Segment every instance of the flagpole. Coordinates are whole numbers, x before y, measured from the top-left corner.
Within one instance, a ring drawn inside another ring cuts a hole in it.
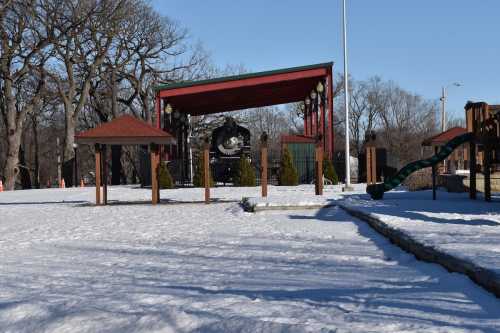
[[[344,59],[344,91],[345,113],[345,170],[346,174],[344,191],[347,191],[351,189],[350,174],[350,156],[349,121],[349,98],[348,75],[347,47],[347,33],[346,10],[346,0],[343,0],[343,37]]]

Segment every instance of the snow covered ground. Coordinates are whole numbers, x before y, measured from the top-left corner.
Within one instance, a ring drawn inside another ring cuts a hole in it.
[[[243,196],[258,196],[260,189],[222,188],[212,191],[217,203],[202,205],[203,192],[199,189],[161,191],[166,205],[149,206],[150,191],[128,187],[111,187],[109,200],[127,200],[131,203],[97,207],[92,205],[94,189],[51,189],[0,193],[0,332],[425,332],[500,332],[500,301],[462,275],[448,273],[439,266],[420,262],[392,245],[362,222],[358,222],[336,207],[318,210],[261,212],[257,214],[243,212],[238,202]],[[313,185],[291,188],[270,187],[270,196],[296,198],[313,195]],[[329,188],[324,192],[330,199],[341,198],[338,188]]]
[[[500,274],[500,198],[497,194],[490,203],[485,202],[481,197],[474,201],[469,199],[467,193],[450,193],[442,191],[437,192],[437,201],[432,201],[432,191],[409,192],[405,191],[392,191],[384,194],[384,200],[378,201],[370,200],[369,195],[352,195],[346,198],[343,204],[371,214],[392,227],[400,229],[422,244],[429,245],[454,256],[468,260]]]

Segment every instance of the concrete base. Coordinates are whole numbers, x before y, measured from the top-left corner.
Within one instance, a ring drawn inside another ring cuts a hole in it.
[[[343,186],[342,188],[342,192],[350,192],[354,191],[354,187],[350,186]]]

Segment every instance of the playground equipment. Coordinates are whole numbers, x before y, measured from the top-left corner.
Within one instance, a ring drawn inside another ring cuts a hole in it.
[[[476,198],[476,176],[478,169],[476,152],[479,152],[482,167],[485,180],[485,201],[491,201],[491,167],[495,164],[500,164],[500,105],[496,106],[490,106],[486,103],[482,102],[478,103],[468,102],[465,107],[467,126],[467,133],[457,136],[444,145],[437,153],[429,158],[412,162],[407,165],[397,172],[396,175],[387,179],[382,183],[371,184],[367,185],[367,192],[373,199],[377,200],[382,199],[384,193],[391,190],[401,184],[409,175],[418,170],[429,167],[433,167],[433,187],[435,190],[435,168],[437,164],[447,158],[456,148],[465,143],[469,142],[470,180],[469,192],[471,200]]]

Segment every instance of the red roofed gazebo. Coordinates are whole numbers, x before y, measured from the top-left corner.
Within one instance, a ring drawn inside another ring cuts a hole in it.
[[[107,145],[149,145],[151,150],[151,173],[152,195],[152,203],[156,205],[159,201],[158,170],[160,163],[160,154],[159,145],[170,144],[175,143],[175,140],[170,133],[154,127],[130,115],[124,115],[94,128],[80,133],[75,136],[75,142],[79,144],[93,144],[95,148],[95,156],[96,168],[95,172],[96,192],[96,205],[107,204],[107,166],[101,155],[107,156],[105,153]],[[101,184],[103,186],[102,203],[101,200]]]

